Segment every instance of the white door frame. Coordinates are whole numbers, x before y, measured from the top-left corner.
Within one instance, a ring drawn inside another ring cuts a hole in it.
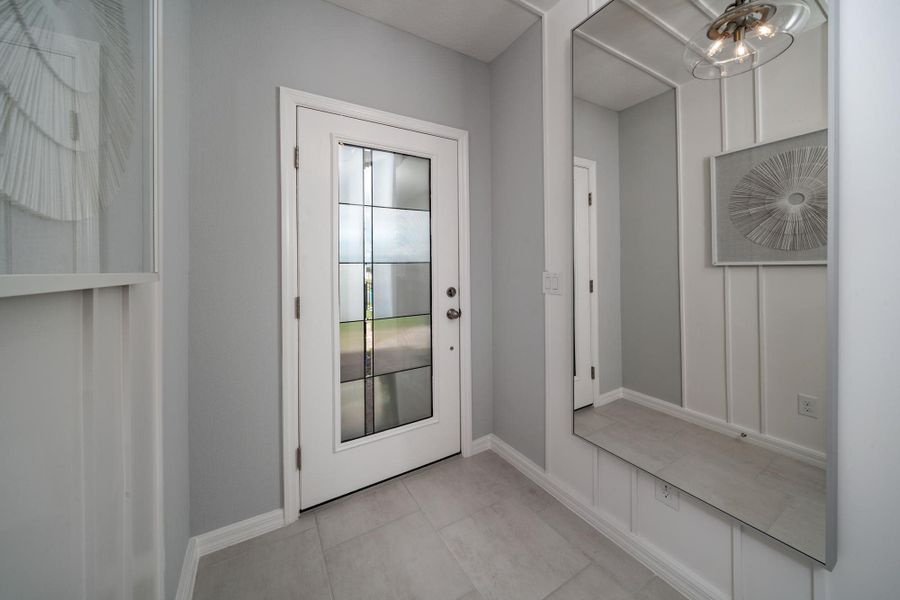
[[[463,456],[472,455],[472,422],[471,320],[469,214],[468,135],[466,131],[279,86],[278,91],[278,124],[281,270],[280,278],[281,296],[281,341],[282,377],[281,394],[283,501],[285,526],[297,520],[300,507],[300,473],[296,463],[296,455],[299,442],[299,328],[295,313],[295,299],[298,295],[297,264],[298,241],[296,237],[297,175],[295,156],[297,109],[303,107],[454,140],[458,142],[459,214],[459,302],[463,317],[460,321],[460,445]]]
[[[573,167],[585,168],[588,172],[588,185],[593,201],[588,210],[590,238],[589,256],[590,266],[590,277],[595,282],[594,293],[590,300],[591,330],[591,343],[592,365],[597,366],[600,360],[599,343],[599,288],[600,284],[598,273],[598,223],[597,208],[599,200],[597,193],[596,177],[597,169],[596,161],[575,156]],[[594,405],[597,406],[601,404],[600,395],[600,380],[597,376],[592,382],[592,393]]]

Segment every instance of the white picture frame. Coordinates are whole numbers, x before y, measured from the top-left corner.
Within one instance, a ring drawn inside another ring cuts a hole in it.
[[[725,195],[723,191],[732,190],[742,174],[746,177],[753,169],[771,158],[794,149],[823,146],[827,149],[827,129],[819,129],[789,137],[746,146],[710,156],[709,161],[710,184],[711,261],[713,266],[774,266],[827,265],[827,238],[821,245],[811,249],[791,250],[776,249],[756,243],[741,232],[728,216],[728,205],[732,194]],[[822,178],[827,178],[827,169]],[[827,222],[823,228],[827,232]],[[827,205],[827,192],[824,202]]]

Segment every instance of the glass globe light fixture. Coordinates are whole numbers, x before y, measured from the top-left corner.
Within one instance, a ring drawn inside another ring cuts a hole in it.
[[[810,16],[810,8],[800,0],[737,0],[726,8],[723,13],[700,31],[686,43],[683,55],[684,64],[694,77],[707,80],[731,77],[748,71],[767,63],[783,53],[792,45],[795,33],[802,29]]]

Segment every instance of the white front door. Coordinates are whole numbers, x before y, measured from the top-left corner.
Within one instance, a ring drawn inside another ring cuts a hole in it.
[[[596,322],[594,320],[592,306],[595,302],[595,288],[597,283],[593,274],[594,269],[592,248],[596,242],[592,225],[594,217],[591,177],[591,169],[583,163],[574,166],[574,211],[574,320],[575,360],[574,387],[574,410],[593,404],[596,372],[594,364],[594,343]]]
[[[299,150],[298,193],[299,373],[302,510],[456,453],[460,452],[459,270],[458,141],[306,108],[297,108],[297,146]]]

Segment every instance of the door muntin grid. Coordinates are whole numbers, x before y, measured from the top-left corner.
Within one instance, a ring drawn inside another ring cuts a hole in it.
[[[432,334],[431,159],[343,143],[338,147],[339,324],[340,362],[339,411],[341,444],[433,417]]]

